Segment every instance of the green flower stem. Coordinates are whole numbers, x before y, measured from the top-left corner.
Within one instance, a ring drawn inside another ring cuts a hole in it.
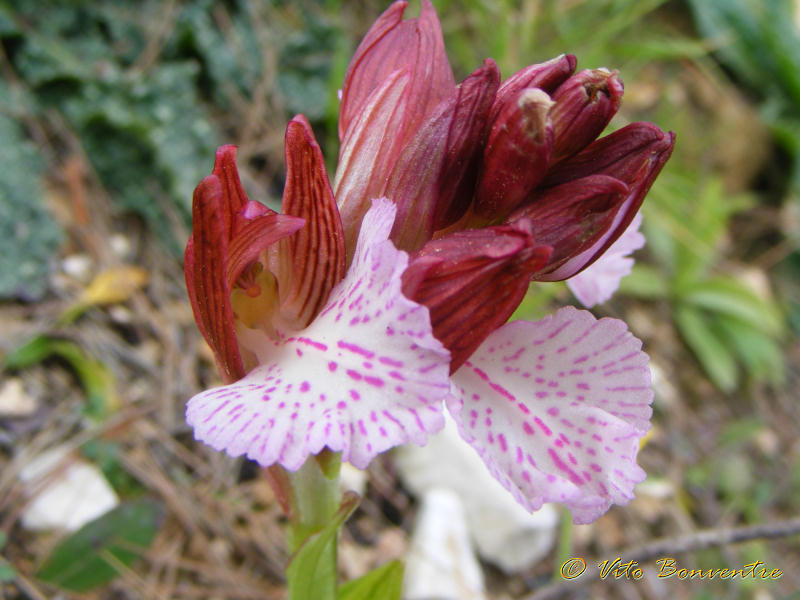
[[[309,458],[297,472],[287,472],[289,509],[288,548],[291,553],[295,553],[310,536],[316,533],[329,523],[339,508],[342,500],[342,495],[339,477],[341,462],[341,454],[324,450],[320,455]],[[294,590],[298,588],[294,580],[300,578],[306,580],[313,578],[314,599],[323,600],[336,600],[338,584],[337,569],[337,539],[335,536],[327,546],[314,572],[287,573],[290,600],[301,600]]]

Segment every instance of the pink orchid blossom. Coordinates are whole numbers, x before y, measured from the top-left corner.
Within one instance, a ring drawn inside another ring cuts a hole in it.
[[[617,73],[603,69],[574,72],[577,60],[568,54],[524,69],[503,81],[491,58],[457,86],[445,53],[438,19],[429,1],[423,0],[420,17],[403,20],[406,1],[395,2],[375,23],[358,48],[345,76],[339,122],[340,154],[333,190],[328,183],[321,154],[305,119],[297,116],[286,131],[287,180],[281,215],[248,201],[236,174],[232,147],[220,149],[213,174],[199,183],[194,200],[194,230],[186,252],[186,282],[198,326],[213,350],[226,384],[191,398],[186,416],[198,439],[230,454],[293,470],[327,447],[360,468],[386,449],[411,441],[420,444],[443,427],[445,407],[492,474],[530,511],[551,500],[568,505],[576,522],[591,522],[615,503],[626,503],[645,473],[635,464],[639,441],[649,427],[651,394],[648,358],[623,322],[567,307],[538,322],[506,322],[532,282],[570,279],[599,259],[627,229],[671,151],[675,137],[648,123],[635,123],[596,140],[620,106],[623,88]]]

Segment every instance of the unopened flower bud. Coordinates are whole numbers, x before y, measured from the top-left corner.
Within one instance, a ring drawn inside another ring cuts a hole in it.
[[[531,234],[531,223],[524,218],[513,224],[455,232],[438,239],[431,240],[422,248],[411,255],[409,265],[403,275],[403,295],[429,308],[434,335],[451,353],[450,372],[455,372],[493,330],[505,322],[518,305],[528,288],[531,276],[545,266],[553,248],[539,243]]]
[[[489,117],[494,121],[504,106],[508,103],[510,98],[526,88],[539,88],[548,94],[552,93],[573,74],[577,61],[574,55],[564,54],[545,62],[528,66],[518,71],[502,82],[497,94]]]
[[[581,255],[607,233],[629,192],[628,186],[622,181],[606,175],[593,175],[536,192],[526,205],[516,211],[508,220],[512,223],[523,221],[530,222],[531,234],[538,244],[545,244],[553,248],[546,266],[534,275],[535,280],[553,281],[566,278],[583,269],[594,256],[587,256],[583,264],[574,263],[572,271],[565,275],[554,276],[554,271],[559,271],[564,264]]]
[[[502,218],[519,205],[530,191],[543,179],[550,164],[553,141],[553,126],[547,114],[554,103],[545,92],[535,87],[522,90],[509,100],[492,126],[484,153],[482,168],[476,191],[474,210],[475,214],[490,221]]]
[[[594,140],[605,128],[620,106],[623,93],[623,85],[616,72],[602,69],[584,70],[569,78],[553,93],[552,98],[555,103],[551,111],[555,134],[553,160],[557,162],[579,151]]]

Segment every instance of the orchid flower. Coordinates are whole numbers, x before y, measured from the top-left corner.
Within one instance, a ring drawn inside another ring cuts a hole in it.
[[[626,503],[645,474],[635,463],[640,439],[649,427],[652,395],[647,356],[623,322],[567,307],[538,322],[508,321],[532,282],[572,278],[600,258],[626,230],[671,152],[675,137],[648,123],[634,123],[597,140],[619,107],[623,89],[617,72],[602,69],[575,71],[576,59],[569,54],[525,68],[503,81],[491,58],[457,86],[445,53],[439,22],[430,1],[423,0],[420,17],[403,20],[406,1],[395,2],[374,24],[358,48],[345,76],[339,121],[340,155],[333,188],[329,185],[320,150],[304,117],[290,121],[286,139],[287,179],[281,215],[248,200],[239,181],[230,146],[219,150],[213,174],[200,183],[194,197],[194,230],[186,252],[187,285],[198,325],[214,352],[226,385],[197,394],[188,404],[187,419],[197,438],[220,450],[293,471],[326,447],[362,469],[379,453],[407,441],[420,444],[443,427],[445,408],[496,478],[530,511],[551,500],[568,505],[576,522],[594,521],[614,503]]]

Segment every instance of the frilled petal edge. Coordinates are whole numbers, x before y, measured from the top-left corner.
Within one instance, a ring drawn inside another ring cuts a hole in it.
[[[453,377],[453,392],[447,403],[463,438],[478,451],[490,471],[527,510],[536,510],[545,502],[562,502],[571,510],[575,523],[589,523],[607,511],[612,503],[625,504],[632,498],[633,486],[646,476],[636,462],[640,439],[648,431],[652,396],[647,355],[640,350],[641,342],[630,334],[622,321],[606,318],[596,320],[589,312],[566,307],[538,322],[514,321],[493,332]]]
[[[344,280],[334,288],[325,307],[307,328],[275,342],[252,330],[240,336],[243,345],[257,353],[260,365],[236,383],[199,393],[188,402],[186,417],[197,439],[233,456],[245,455],[265,466],[279,464],[290,470],[297,470],[309,456],[327,448],[342,452],[342,458],[363,469],[376,454],[406,442],[425,443],[428,435],[443,428],[442,402],[449,392],[449,352],[433,337],[427,308],[405,298],[401,292],[401,278],[409,257],[388,241],[396,210],[390,201],[379,198],[365,216],[352,264]]]

